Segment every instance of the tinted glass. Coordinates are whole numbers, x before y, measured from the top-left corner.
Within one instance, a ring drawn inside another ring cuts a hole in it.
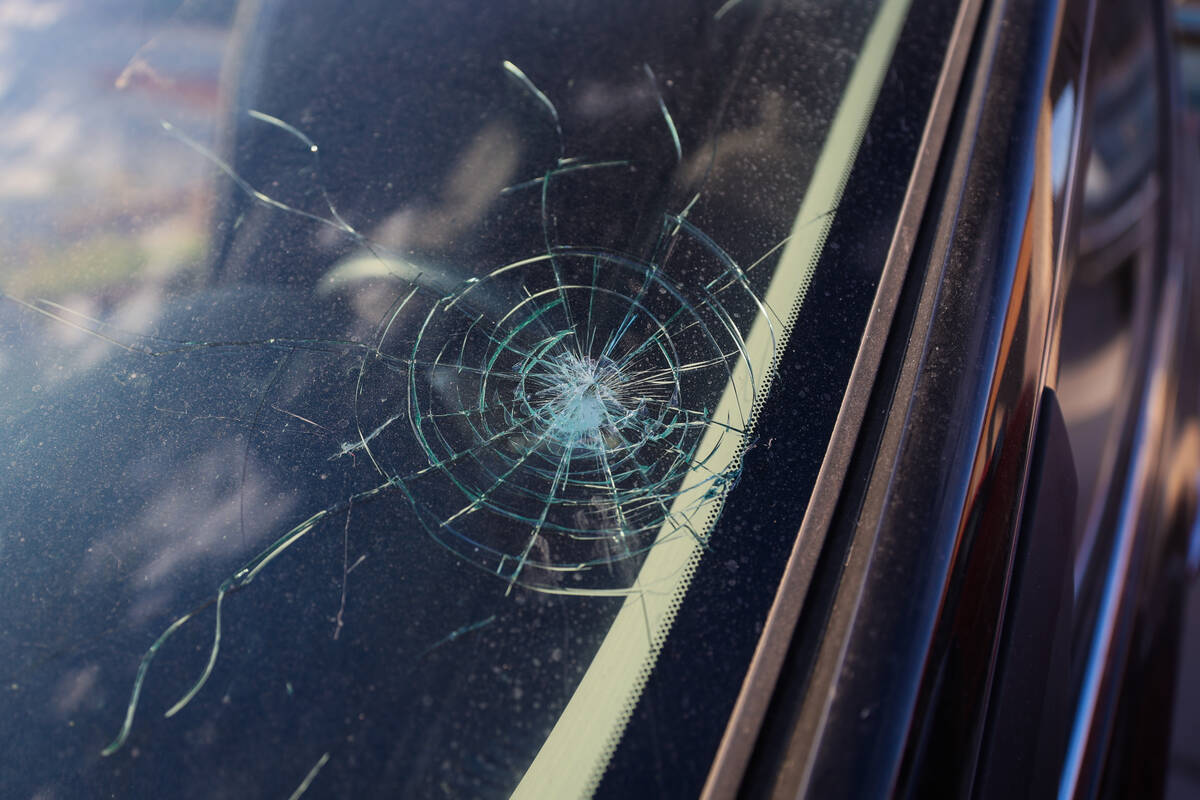
[[[693,6],[624,4],[199,2],[1,3],[0,132],[0,572],[5,796],[577,796],[656,781],[659,794],[696,792],[728,714],[824,450],[881,267],[938,66],[940,32],[911,74],[888,73],[908,10],[901,0]]]

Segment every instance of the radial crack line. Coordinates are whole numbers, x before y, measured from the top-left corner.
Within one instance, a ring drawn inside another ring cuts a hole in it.
[[[570,444],[564,450],[564,454],[560,460],[558,469],[547,496],[549,500],[545,503],[540,516],[510,578],[506,596],[511,593],[513,586],[517,581],[527,561],[529,554],[540,535],[541,530],[544,525],[563,474],[574,450],[574,445]]]
[[[643,64],[644,70],[651,83],[661,113],[669,131],[676,155],[677,162],[682,161],[682,151],[680,139],[676,126],[659,89],[656,77],[649,64]]]
[[[510,61],[504,60],[502,65],[506,72],[516,80],[518,84],[534,97],[549,113],[554,124],[559,144],[559,160],[561,161],[565,153],[563,132],[558,111],[555,105],[545,93],[540,90],[526,74],[526,73]]]
[[[510,475],[530,458],[545,441],[550,436],[548,432],[543,434],[501,475],[496,477],[495,481],[477,497],[472,500],[469,504],[440,523],[440,527],[447,527],[456,519],[479,508],[486,501],[490,495],[506,481]]]
[[[251,583],[258,573],[277,557],[310,532],[321,520],[346,508],[351,503],[358,503],[376,496],[392,486],[390,481],[375,488],[352,495],[348,501],[317,512],[291,529],[222,583],[216,597],[178,618],[167,627],[144,653],[137,671],[121,728],[113,742],[101,751],[101,755],[108,757],[122,748],[130,733],[145,679],[152,661],[163,645],[185,624],[210,605],[217,604],[217,614],[210,656],[200,677],[183,698],[168,710],[167,717],[175,714],[193,698],[207,680],[215,664],[219,650],[221,625],[220,609],[226,595]]]

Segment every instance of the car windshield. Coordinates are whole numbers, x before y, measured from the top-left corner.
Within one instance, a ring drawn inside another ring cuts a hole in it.
[[[303,3],[286,0],[0,1],[0,436],[0,667],[6,744],[0,780],[8,797],[443,796],[579,797],[656,786],[658,797],[698,792],[731,710],[826,448],[904,194],[945,37],[908,21],[908,0],[704,3]],[[925,59],[906,76],[888,72],[907,28]]]

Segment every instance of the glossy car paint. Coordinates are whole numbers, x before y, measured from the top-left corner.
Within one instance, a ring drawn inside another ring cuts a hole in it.
[[[1092,83],[1118,66],[1105,53],[1093,58],[1093,33],[1105,4],[994,3],[981,10],[978,27],[960,22],[952,53],[968,39],[970,56],[904,287],[876,304],[898,308],[851,458],[826,460],[841,494],[817,500],[831,522],[819,536],[802,529],[790,574],[809,564],[814,578],[783,587],[745,694],[772,697],[746,772],[740,772],[736,742],[752,731],[753,709],[767,704],[745,699],[727,735],[726,756],[710,777],[710,796],[727,796],[735,785],[746,796],[1094,796],[1127,788],[1136,772],[1143,788],[1161,786],[1165,748],[1146,760],[1168,728],[1182,558],[1195,513],[1196,346],[1193,279],[1195,244],[1186,220],[1194,201],[1193,160],[1179,136],[1163,7],[1132,14],[1153,65],[1147,91],[1160,97],[1154,131],[1161,157],[1150,167],[1163,192],[1143,213],[1151,225],[1139,295],[1151,310],[1126,364],[1127,410],[1115,428],[1121,456],[1105,479],[1097,542],[1076,586],[1076,485],[1071,436],[1056,394],[1063,313],[1071,293],[1092,121]],[[765,664],[774,659],[781,677],[775,685]],[[791,642],[783,657],[771,633]],[[936,144],[937,114],[926,130]]]

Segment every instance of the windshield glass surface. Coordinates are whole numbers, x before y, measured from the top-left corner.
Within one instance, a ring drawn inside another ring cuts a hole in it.
[[[520,3],[72,2],[0,2],[0,456],[0,630],[6,748],[0,779],[9,797],[588,796],[654,780],[658,796],[695,794],[719,739],[824,450],[882,262],[935,72],[908,77],[916,102],[863,179],[864,139],[907,15],[907,0],[704,4]]]

